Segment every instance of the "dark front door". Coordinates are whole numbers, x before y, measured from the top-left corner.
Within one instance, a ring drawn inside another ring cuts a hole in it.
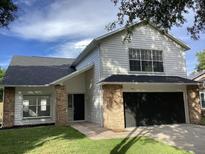
[[[73,97],[74,111],[74,120],[84,120],[85,109],[84,98],[84,94],[74,94]]]
[[[185,123],[185,114],[183,97],[183,93],[179,92],[139,92],[135,93],[131,92],[132,93],[128,92],[123,94],[124,95],[125,115],[125,121],[126,127],[144,126],[151,125],[181,123]]]

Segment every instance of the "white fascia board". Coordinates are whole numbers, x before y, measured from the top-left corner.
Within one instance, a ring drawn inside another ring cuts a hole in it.
[[[46,85],[3,85],[3,87],[47,87],[51,85],[48,84],[44,84]]]
[[[108,84],[112,85],[113,84],[114,85],[119,84],[124,85],[128,84],[129,85],[133,84],[136,85],[151,84],[156,85],[168,85],[172,84],[177,85],[200,85],[200,83],[159,83],[145,82],[102,82],[97,84],[102,85],[104,85]]]

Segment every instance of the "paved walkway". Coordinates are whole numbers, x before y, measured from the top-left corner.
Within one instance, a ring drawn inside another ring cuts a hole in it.
[[[110,130],[103,128],[98,125],[92,123],[84,122],[82,123],[73,123],[72,126],[74,128],[81,132],[90,138],[95,140],[100,139],[121,138],[127,137],[146,136],[150,137],[163,142],[189,151],[193,151],[197,154],[205,154],[205,127],[203,126],[193,125],[189,124],[171,125],[165,125],[148,127],[128,128],[124,130],[126,131],[120,132],[114,132]]]

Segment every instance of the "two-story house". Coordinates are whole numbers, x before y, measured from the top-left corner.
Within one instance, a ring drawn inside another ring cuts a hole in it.
[[[190,123],[199,123],[201,116],[198,88],[198,82],[187,79],[185,59],[185,52],[190,48],[182,42],[171,35],[160,30],[150,23],[141,22],[134,25],[134,28],[131,42],[122,42],[126,33],[124,28],[112,32],[94,39],[81,53],[76,59],[56,58],[14,56],[9,66],[4,79],[4,114],[3,121],[4,127],[9,127],[23,125],[29,125],[53,123],[60,125],[66,125],[71,122],[86,121],[99,124],[103,127],[115,130],[122,130],[127,127],[143,126],[157,124]]]

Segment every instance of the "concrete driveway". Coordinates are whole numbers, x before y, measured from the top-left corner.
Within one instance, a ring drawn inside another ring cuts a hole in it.
[[[130,137],[143,136],[147,136],[163,142],[168,144],[174,146],[190,151],[194,152],[197,154],[205,154],[205,126],[202,126],[187,124],[163,125],[157,126],[146,127],[128,128],[124,130],[126,131],[120,132],[114,132],[110,130],[101,127],[95,124],[91,123],[84,122],[82,123],[73,123],[71,126],[84,134],[90,138],[95,140],[100,139],[121,138]]]

